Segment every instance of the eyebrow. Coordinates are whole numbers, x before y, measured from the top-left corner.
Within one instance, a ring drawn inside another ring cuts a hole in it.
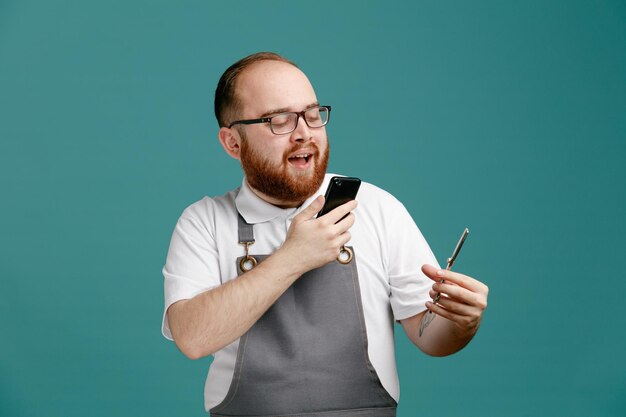
[[[274,109],[269,111],[262,114],[259,118],[264,118],[268,116],[277,114],[279,113],[292,112],[292,110],[288,108],[277,108],[279,109]],[[305,110],[315,107],[319,106],[319,102],[313,102],[315,103],[310,104],[305,107]]]

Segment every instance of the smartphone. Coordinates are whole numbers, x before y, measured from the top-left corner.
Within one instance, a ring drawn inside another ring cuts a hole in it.
[[[323,207],[316,217],[320,217],[324,215],[343,204],[355,199],[361,183],[360,178],[348,177],[339,177],[335,176],[330,179],[330,182],[325,195],[325,202]]]

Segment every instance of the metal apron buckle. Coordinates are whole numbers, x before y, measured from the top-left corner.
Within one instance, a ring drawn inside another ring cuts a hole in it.
[[[249,245],[254,244],[254,241],[247,241],[245,242],[239,242],[240,244],[245,245],[245,256],[240,260],[239,265],[242,271],[247,272],[254,268],[257,264],[257,260],[253,256],[249,255]]]
[[[348,247],[342,246],[342,247],[339,254],[337,258],[337,261],[342,264],[349,264],[352,260],[354,256],[352,249]]]

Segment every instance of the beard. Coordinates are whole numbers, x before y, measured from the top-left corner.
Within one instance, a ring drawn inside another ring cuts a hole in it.
[[[329,154],[329,147],[328,142],[323,154],[321,154],[318,147],[313,142],[306,145],[296,145],[283,154],[281,163],[276,164],[264,157],[249,145],[247,138],[242,135],[241,152],[241,164],[248,182],[251,187],[272,198],[286,202],[302,202],[315,193],[323,182],[327,167]],[[313,149],[313,167],[312,171],[293,173],[289,171],[288,155],[292,154],[302,148]]]

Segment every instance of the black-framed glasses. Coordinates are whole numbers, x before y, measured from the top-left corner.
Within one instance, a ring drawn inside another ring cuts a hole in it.
[[[324,126],[329,122],[331,106],[318,106],[306,109],[300,112],[289,112],[281,113],[271,116],[257,119],[241,120],[230,123],[229,128],[237,124],[252,124],[269,123],[272,133],[278,135],[287,134],[293,132],[297,127],[300,117],[302,117],[309,128],[320,128]]]

